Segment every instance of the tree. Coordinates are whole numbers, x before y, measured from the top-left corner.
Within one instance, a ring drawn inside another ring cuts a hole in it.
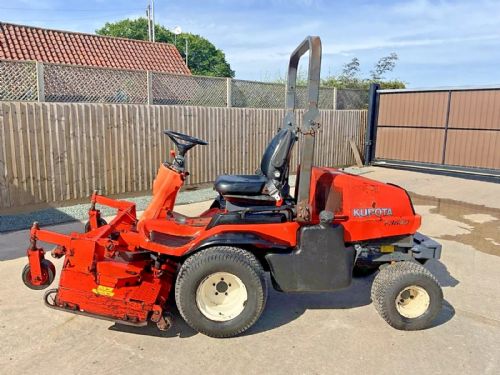
[[[234,71],[230,69],[230,64],[226,61],[225,54],[221,50],[216,48],[211,42],[201,36],[189,33],[182,33],[176,37],[172,32],[162,25],[155,24],[155,37],[157,42],[161,42],[174,44],[184,59],[186,55],[186,39],[188,42],[188,66],[193,74],[198,75],[225,77],[234,77]],[[140,40],[148,40],[148,20],[142,17],[137,19],[127,19],[111,23],[107,23],[101,28],[95,31],[98,35],[102,35],[126,38]]]
[[[394,52],[389,55],[381,58],[379,60],[372,71],[370,71],[371,78],[375,81],[379,81],[383,79],[383,75],[388,72],[392,72],[395,67],[398,59],[398,55]]]
[[[383,75],[390,71],[394,70],[398,57],[396,53],[391,53],[390,55],[380,58],[372,71],[370,71],[370,76],[365,78],[360,77],[361,67],[360,61],[357,57],[353,57],[348,63],[344,64],[340,74],[336,75],[330,73],[320,81],[323,87],[334,87],[340,89],[368,89],[371,83],[379,83],[382,89],[402,89],[406,87],[406,83],[398,79],[386,80]],[[297,79],[297,85],[307,85],[307,77],[305,71],[299,71]],[[286,83],[286,78],[279,77],[273,81],[277,83]]]
[[[349,88],[368,89],[371,83],[379,83],[383,89],[396,89],[405,88],[406,84],[403,81],[395,79],[391,80],[387,80],[384,78],[384,74],[394,70],[399,56],[395,53],[391,53],[390,55],[380,58],[375,65],[368,78],[360,78],[359,76],[360,70],[361,72],[359,59],[355,57],[349,62],[343,65],[342,71],[338,76],[330,75],[322,80],[322,84],[327,87],[336,87],[342,89]]]
[[[360,71],[360,63],[358,58],[354,57],[349,63],[344,64],[342,71],[342,72],[339,78],[342,79],[347,80],[351,80],[356,79]]]

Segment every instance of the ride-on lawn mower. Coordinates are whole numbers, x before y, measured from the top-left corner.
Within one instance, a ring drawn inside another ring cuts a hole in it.
[[[320,78],[321,44],[319,37],[307,37],[290,57],[286,97],[286,113],[283,124],[264,152],[259,170],[253,175],[221,175],[214,181],[218,196],[210,208],[198,217],[187,217],[173,211],[176,196],[188,173],[185,169],[186,152],[196,145],[208,145],[205,141],[173,131],[165,131],[177,148],[172,161],[160,165],[153,187],[153,198],[139,220],[134,204],[93,194],[85,233],[60,234],[44,230],[35,222],[31,230],[31,244],[27,252],[29,261],[22,273],[23,282],[32,289],[45,289],[55,278],[55,266],[44,258],[44,250],[36,245],[38,241],[56,244],[51,256],[64,259],[58,288],[49,290],[44,297],[47,306],[60,310],[114,321],[122,324],[144,326],[151,320],[163,331],[171,325],[167,302],[172,294],[183,318],[195,330],[213,337],[230,337],[242,333],[254,324],[263,312],[267,296],[267,270],[275,290],[286,292],[309,292],[332,291],[348,287],[351,283],[354,268],[380,268],[372,287],[371,297],[378,312],[390,325],[398,329],[415,330],[429,327],[441,309],[443,296],[437,279],[421,265],[430,258],[440,258],[441,245],[417,232],[421,219],[415,212],[407,192],[398,186],[377,182],[330,168],[313,166],[314,144],[319,125],[318,99]],[[300,126],[295,122],[296,84],[298,61],[309,50],[308,93],[309,106]],[[290,154],[300,134],[302,138],[301,158],[294,196],[290,194],[289,177]],[[117,209],[116,217],[108,224],[104,221],[96,204]]]

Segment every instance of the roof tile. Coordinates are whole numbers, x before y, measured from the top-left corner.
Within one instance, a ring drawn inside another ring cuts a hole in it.
[[[61,63],[77,65],[104,67],[111,67],[136,70],[148,70],[171,73],[191,74],[175,46],[165,43],[140,41],[131,39],[107,37],[73,32],[51,30],[40,28],[4,23],[0,22],[0,58],[8,58],[16,60],[34,60],[52,63]]]

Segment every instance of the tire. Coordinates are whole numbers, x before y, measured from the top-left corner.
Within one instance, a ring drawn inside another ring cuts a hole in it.
[[[98,222],[98,227],[103,227],[101,226],[107,225],[107,221],[101,218],[100,218]],[[91,230],[90,225],[90,221],[87,221],[85,225],[84,232],[87,233]]]
[[[197,331],[211,337],[222,338],[232,337],[241,334],[252,326],[258,319],[264,310],[267,297],[267,287],[264,270],[254,255],[249,252],[239,248],[224,246],[219,246],[203,250],[189,257],[182,265],[177,276],[175,288],[175,298],[178,309],[187,324]]]
[[[55,277],[55,266],[49,260],[43,259],[41,263],[42,272],[43,278],[43,283],[40,285],[36,285],[32,283],[31,275],[30,266],[29,264],[25,265],[22,272],[22,279],[24,284],[29,288],[35,290],[41,290],[47,288],[53,281]]]
[[[419,330],[429,328],[442,309],[443,297],[442,289],[437,280],[427,269],[417,262],[405,261],[383,267],[375,278],[371,290],[371,298],[378,313],[389,325],[400,330]]]

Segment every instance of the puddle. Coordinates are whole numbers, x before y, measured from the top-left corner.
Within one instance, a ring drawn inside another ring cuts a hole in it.
[[[500,256],[500,209],[491,208],[483,206],[446,199],[442,199],[410,193],[416,211],[423,216],[422,224],[422,232],[437,239],[442,239],[451,240],[472,246],[477,250],[492,255]]]

